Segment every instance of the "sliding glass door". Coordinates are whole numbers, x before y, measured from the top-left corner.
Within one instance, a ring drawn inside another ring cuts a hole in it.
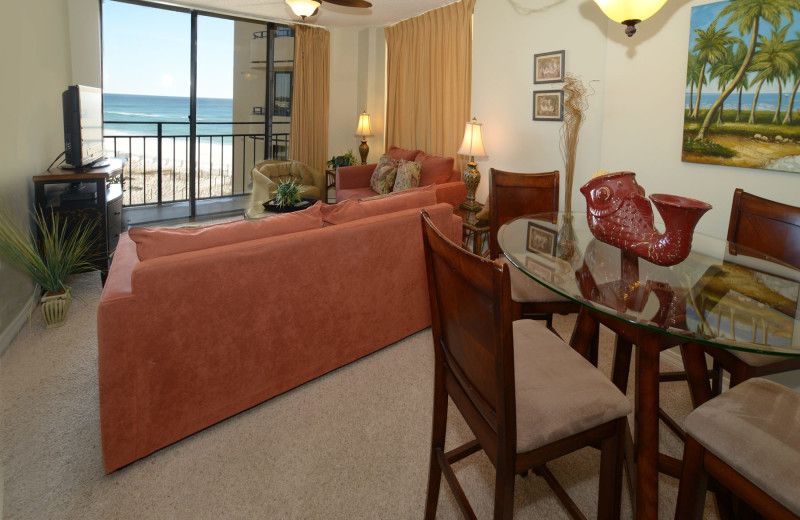
[[[291,29],[261,22],[224,17],[182,8],[144,3],[103,0],[103,81],[106,143],[107,153],[127,158],[124,205],[151,208],[155,219],[183,218],[235,209],[251,189],[250,171],[257,162],[268,158],[288,158],[288,137],[291,118],[291,77],[293,66],[293,35]]]

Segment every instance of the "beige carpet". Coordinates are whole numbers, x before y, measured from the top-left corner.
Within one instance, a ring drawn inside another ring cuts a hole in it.
[[[72,279],[74,300],[65,327],[45,330],[38,310],[0,359],[0,444],[2,448],[3,510],[4,519],[191,519],[198,518],[331,519],[416,519],[422,516],[426,485],[432,390],[432,351],[430,330],[426,330],[341,369],[225,421],[107,476],[103,473],[100,446],[96,365],[96,309],[100,292],[99,274],[90,273]],[[590,519],[595,516],[598,452],[588,448],[550,465]],[[540,478],[516,478],[515,518],[559,519],[568,517]],[[483,454],[477,454],[458,464],[458,473],[480,519],[492,517],[492,467]],[[662,385],[665,406],[680,417],[688,411],[688,396],[683,384]],[[673,517],[676,488],[674,479],[661,477],[661,519]],[[449,490],[443,481],[438,519],[461,518]],[[451,407],[449,445],[470,439],[468,431]],[[601,367],[608,371],[612,334],[603,331]],[[568,337],[574,317],[559,317],[556,326]],[[663,434],[666,450],[679,456],[680,447],[669,434]],[[623,519],[632,517],[626,491]],[[707,500],[707,518],[714,518],[712,500]]]

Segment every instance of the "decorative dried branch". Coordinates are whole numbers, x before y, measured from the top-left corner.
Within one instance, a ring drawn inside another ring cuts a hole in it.
[[[563,88],[564,96],[563,121],[560,130],[560,147],[565,167],[565,212],[571,213],[571,196],[573,184],[577,147],[579,139],[579,130],[583,123],[588,108],[587,93],[587,88],[577,76],[567,73],[565,77],[565,83]]]

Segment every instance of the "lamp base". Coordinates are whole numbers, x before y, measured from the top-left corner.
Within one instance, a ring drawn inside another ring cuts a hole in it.
[[[463,180],[467,189],[467,194],[466,201],[459,206],[462,209],[472,212],[476,212],[480,210],[482,206],[475,200],[475,193],[480,181],[480,173],[477,169],[477,164],[474,162],[469,162],[466,169],[463,174]]]
[[[369,151],[369,147],[365,138],[362,138],[362,139],[361,143],[359,147],[359,151],[361,159],[361,163],[362,165],[366,164],[367,159]]]

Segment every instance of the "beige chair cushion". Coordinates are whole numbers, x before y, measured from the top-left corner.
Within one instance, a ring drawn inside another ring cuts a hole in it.
[[[550,302],[569,301],[568,299],[546,288],[522,272],[512,264],[508,260],[503,254],[498,258],[502,262],[508,264],[510,275],[512,300],[519,303],[534,302]]]
[[[541,323],[533,320],[513,321],[517,426],[517,453],[523,453],[627,415],[631,412],[631,403],[613,384],[606,376]]]
[[[786,387],[766,379],[754,378],[746,381],[702,405],[688,415],[684,422],[686,431],[709,451],[733,468],[744,477],[792,511],[800,514],[800,425],[800,395]]]

